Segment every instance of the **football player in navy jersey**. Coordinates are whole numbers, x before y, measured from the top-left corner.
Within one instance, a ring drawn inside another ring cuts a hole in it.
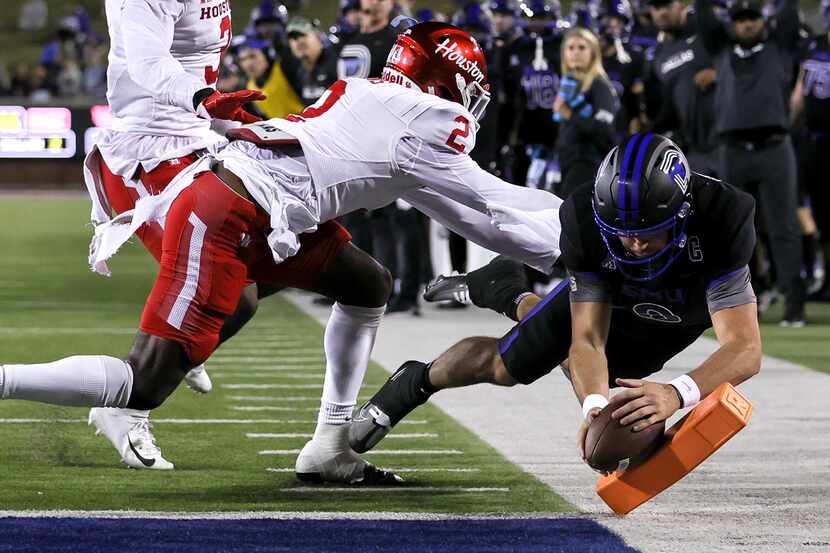
[[[642,79],[643,67],[643,54],[633,49],[628,45],[633,21],[633,15],[628,0],[603,0],[599,7],[597,31],[603,54],[602,64],[609,79],[614,86],[620,101],[620,109],[616,115],[615,125],[621,137],[638,129],[640,108],[644,88]],[[634,121],[634,127],[630,126]]]
[[[509,134],[516,137],[516,163],[514,169],[514,178],[517,184],[524,184],[537,188],[545,188],[553,178],[550,169],[559,126],[552,119],[554,102],[559,89],[561,35],[558,31],[557,22],[562,18],[559,2],[552,0],[533,0],[521,4],[522,14],[526,22],[526,34],[515,42],[509,61],[508,79],[520,85],[514,97],[515,113],[513,131]]]
[[[658,134],[632,134],[606,156],[593,183],[587,183],[566,200],[560,213],[562,258],[570,276],[543,299],[528,291],[521,266],[502,257],[465,276],[441,278],[426,293],[436,299],[466,288],[475,304],[501,312],[520,322],[501,338],[473,337],[462,340],[429,364],[411,360],[403,364],[377,393],[362,407],[350,427],[350,443],[357,452],[373,448],[394,425],[437,390],[483,383],[507,386],[532,383],[560,365],[571,380],[585,417],[579,436],[581,450],[586,426],[607,402],[609,387],[621,386],[627,402],[613,414],[624,425],[632,424],[635,432],[667,418],[683,407],[691,407],[723,382],[740,383],[760,371],[761,341],[748,265],[755,243],[753,197],[717,180],[692,172],[684,155],[672,141]],[[709,327],[713,327],[721,347],[696,368],[667,384],[644,380],[697,339]]]

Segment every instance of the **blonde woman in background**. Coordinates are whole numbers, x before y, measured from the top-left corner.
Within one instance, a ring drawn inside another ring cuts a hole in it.
[[[561,79],[559,92],[553,106],[555,120],[561,122],[557,143],[557,150],[562,173],[560,188],[556,192],[562,198],[569,196],[577,186],[587,181],[593,182],[598,166],[605,154],[616,142],[614,120],[619,107],[619,102],[613,86],[603,69],[601,52],[598,38],[589,30],[582,28],[573,28],[565,34],[561,48]]]

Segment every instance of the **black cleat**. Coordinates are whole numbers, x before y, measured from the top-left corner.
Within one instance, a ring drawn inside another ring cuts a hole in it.
[[[349,444],[356,453],[363,453],[371,449],[386,436],[399,421],[420,405],[426,402],[431,394],[423,385],[429,365],[418,361],[407,361],[394,373],[374,396],[359,409],[349,426]]]
[[[470,303],[466,274],[447,276],[441,275],[436,278],[427,284],[423,296],[424,300],[429,302],[454,301],[465,305]]]
[[[387,470],[381,469],[370,463],[367,463],[364,469],[363,477],[351,483],[351,485],[360,487],[377,486],[398,486],[405,485],[405,479],[392,472]]]

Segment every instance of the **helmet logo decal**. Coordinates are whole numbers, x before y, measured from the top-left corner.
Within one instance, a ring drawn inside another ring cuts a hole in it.
[[[391,50],[386,63],[391,63],[396,64],[400,62],[404,50],[403,46],[396,44]]]
[[[685,195],[688,189],[689,175],[684,164],[681,160],[679,152],[670,149],[665,155],[661,163],[660,168],[662,172],[670,177]]]
[[[458,48],[458,44],[454,43],[450,44],[450,38],[446,38],[443,42],[437,45],[435,53],[440,54],[447,60],[456,64],[462,71],[466,72],[480,84],[485,80],[484,74],[479,66],[477,61],[473,61],[466,58],[462,52]]]

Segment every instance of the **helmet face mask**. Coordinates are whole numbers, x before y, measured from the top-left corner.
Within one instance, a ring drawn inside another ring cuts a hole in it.
[[[628,279],[636,281],[648,281],[660,277],[684,251],[687,241],[686,228],[691,212],[690,171],[686,158],[673,142],[662,136],[647,133],[632,135],[611,151],[600,166],[595,182],[592,206],[595,221],[615,267]],[[638,256],[625,246],[621,238],[654,238],[663,232],[667,233],[665,244],[656,252]]]
[[[382,78],[409,87],[415,87],[426,93],[433,94],[463,105],[478,120],[482,117],[490,99],[486,62],[481,46],[470,34],[455,26],[438,22],[429,22],[415,25],[399,36],[388,57]]]

